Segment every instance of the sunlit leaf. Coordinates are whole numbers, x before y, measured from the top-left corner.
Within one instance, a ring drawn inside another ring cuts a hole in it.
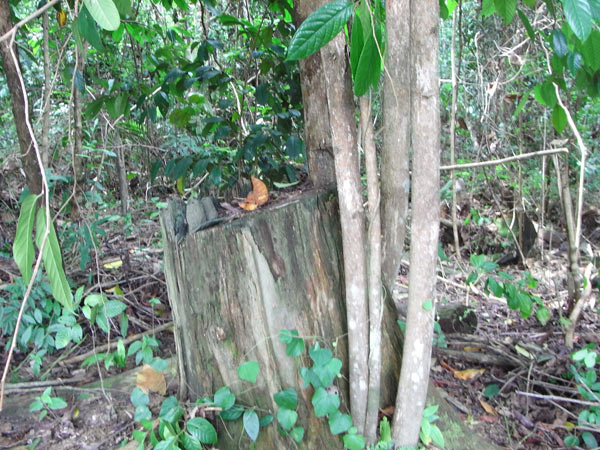
[[[84,0],[84,3],[91,15],[100,27],[109,31],[114,31],[120,26],[120,19],[119,12],[113,0]]]
[[[13,256],[25,283],[30,281],[32,273],[32,267],[34,258],[33,235],[32,236],[35,219],[36,209],[36,205],[39,195],[30,194],[25,199],[22,204],[17,226],[16,236],[13,245]]]

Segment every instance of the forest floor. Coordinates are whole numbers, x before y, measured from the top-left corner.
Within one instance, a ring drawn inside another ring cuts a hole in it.
[[[448,400],[467,424],[491,442],[508,449],[563,448],[566,435],[580,433],[575,429],[582,406],[576,402],[582,398],[569,371],[571,352],[564,346],[564,333],[558,322],[566,309],[567,293],[566,271],[567,255],[559,249],[544,249],[521,264],[498,268],[514,278],[511,282],[540,299],[550,312],[549,322],[542,326],[534,313],[524,320],[519,311],[510,311],[505,300],[487,292],[480,278],[469,287],[465,281],[473,269],[466,257],[459,264],[452,258],[441,262],[437,286],[440,309],[460,304],[464,323],[454,323],[441,334],[436,334],[431,376],[434,384],[447,393]],[[42,368],[43,381],[35,381],[26,353],[16,353],[12,365],[15,369],[6,392],[4,409],[0,414],[0,448],[87,449],[109,449],[118,447],[128,440],[137,425],[133,420],[134,410],[130,397],[138,370],[133,357],[128,358],[127,367],[106,369],[102,362],[82,368],[80,355],[89,352],[101,352],[107,336],[92,332],[84,331],[85,340],[79,345],[45,356]],[[126,303],[130,326],[128,336],[139,337],[145,333],[161,342],[153,351],[156,356],[169,359],[175,355],[173,336],[169,326],[172,320],[163,272],[158,218],[149,212],[156,206],[150,205],[137,213],[129,226],[105,226],[106,234],[99,237],[98,259],[93,256],[87,270],[79,270],[76,247],[66,254],[67,275],[78,284],[91,285],[90,292],[100,286],[113,295],[121,291],[120,299]],[[577,327],[575,348],[599,343],[597,298],[599,292],[594,288]],[[42,420],[38,420],[39,413],[28,412],[29,405],[48,386],[53,386],[52,395],[64,397],[69,405],[64,409],[52,411]],[[6,286],[18,272],[7,256],[0,254],[0,288]],[[398,281],[399,296],[407,289],[407,265],[403,265]],[[163,397],[152,393],[150,405],[157,417]],[[176,375],[167,377],[167,395],[177,393]],[[467,233],[485,233],[484,241],[490,239],[489,230],[481,231],[482,227],[470,227]],[[599,242],[590,242],[592,255],[599,255]],[[3,224],[16,223],[17,211],[12,217],[3,217]],[[5,227],[0,234],[11,235],[11,226]],[[0,289],[0,297],[10,302],[5,290]],[[6,348],[7,336],[1,336],[0,346]],[[126,448],[137,448],[137,443],[130,443]],[[471,234],[472,241],[480,238]],[[5,351],[1,362],[4,367]],[[119,338],[111,336],[113,343]]]

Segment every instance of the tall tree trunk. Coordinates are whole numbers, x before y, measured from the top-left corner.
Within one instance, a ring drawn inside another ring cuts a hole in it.
[[[387,36],[383,97],[383,143],[381,162],[382,246],[382,278],[388,300],[391,299],[394,284],[399,270],[406,230],[406,220],[408,212],[408,199],[410,184],[409,172],[410,106],[410,72],[406,61],[410,61],[410,27],[409,0],[386,1],[386,24]]]
[[[356,125],[354,117],[355,108],[350,77],[350,69],[346,55],[346,43],[344,33],[340,33],[321,50],[323,59],[328,62],[323,68],[326,81],[332,143],[335,160],[335,168],[340,209],[344,263],[349,355],[350,405],[353,423],[362,435],[364,431],[367,403],[368,385],[368,342],[369,326],[368,321],[365,237],[359,163],[357,152]]]
[[[300,76],[303,101],[305,125],[305,144],[309,176],[310,181],[317,187],[332,187],[336,183],[328,110],[326,84],[323,75],[323,61],[321,52],[317,52],[311,56],[299,61]],[[324,0],[294,1],[295,22],[298,26],[314,11],[327,2]]]
[[[49,148],[50,111],[51,85],[50,59],[49,44],[49,15],[47,11],[43,15],[43,39],[44,89],[42,109],[42,129],[41,146],[40,150],[42,162],[45,168],[48,168],[49,156],[50,151]]]
[[[377,432],[381,385],[382,349],[382,309],[381,244],[380,198],[376,148],[375,147],[371,109],[372,105],[370,95],[360,97],[360,118],[362,147],[365,157],[365,163],[367,178],[368,206],[367,228],[368,250],[368,305],[369,311],[368,382],[368,392],[367,407],[364,432],[368,444],[375,444],[377,440]]]
[[[416,447],[418,443],[422,415],[427,395],[433,332],[437,249],[439,229],[439,180],[440,146],[438,51],[438,36],[439,4],[437,0],[410,0],[412,57],[411,62],[412,99],[411,112],[412,121],[413,183],[411,194],[412,211],[408,310],[401,371],[396,403],[396,411],[393,421],[393,439],[397,445]]]
[[[16,45],[14,39],[10,38],[0,42],[0,54],[2,58],[3,69],[11,99],[11,103],[21,154],[22,165],[30,192],[36,194],[42,191],[42,180],[33,145],[33,138],[28,127],[30,120],[29,108],[25,91],[21,84],[21,67]],[[9,0],[0,0],[0,36],[4,36],[13,27],[10,13]]]
[[[74,80],[72,85],[73,99],[73,142],[72,163],[74,179],[74,197],[71,209],[71,216],[75,219],[80,218],[80,205],[82,197],[81,194],[83,191],[82,186],[84,181],[83,176],[83,166],[82,153],[83,149],[82,140],[82,116],[81,93]],[[75,81],[78,72],[83,74],[84,63],[84,59],[80,49],[76,47],[76,69],[73,75]]]

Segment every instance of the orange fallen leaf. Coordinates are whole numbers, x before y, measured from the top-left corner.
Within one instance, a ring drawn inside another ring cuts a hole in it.
[[[137,373],[136,378],[136,386],[142,389],[147,395],[149,391],[157,392],[163,395],[166,393],[166,381],[163,373],[158,371],[154,369],[149,365],[145,364],[141,370]]]
[[[244,210],[251,211],[264,204],[268,201],[268,190],[265,184],[260,180],[252,176],[251,177],[252,184],[254,189],[249,193],[244,201],[239,203],[239,204]]]
[[[476,377],[477,375],[482,374],[486,371],[482,368],[480,369],[473,369],[457,370],[453,372],[453,375],[457,378],[463,380],[470,380]]]
[[[464,349],[464,351],[471,352],[476,352],[481,351],[481,347],[473,346],[465,346]]]
[[[498,414],[494,407],[488,403],[483,400],[479,399],[479,401],[484,410],[489,414],[496,416],[498,415]]]

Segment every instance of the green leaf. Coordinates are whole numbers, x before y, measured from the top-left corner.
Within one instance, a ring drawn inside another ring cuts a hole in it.
[[[120,19],[119,12],[113,0],[84,0],[84,3],[91,15],[101,28],[110,31],[114,31],[120,26]]]
[[[332,358],[332,351],[326,348],[320,349],[318,342],[314,346],[309,349],[309,356],[313,361],[315,367],[319,366],[323,366],[329,362]]]
[[[170,424],[174,424],[180,419],[183,414],[183,410],[179,404],[177,398],[173,396],[169,396],[168,398],[163,401],[160,412],[159,417],[163,420]]]
[[[584,431],[581,435],[581,437],[587,447],[591,449],[598,448],[598,443],[596,439],[592,433],[588,431]]]
[[[49,233],[42,255],[42,259],[45,271],[50,281],[52,293],[56,300],[65,308],[70,312],[73,312],[73,296],[62,265],[62,258],[56,233],[52,221],[49,222]],[[39,250],[43,241],[46,225],[46,220],[45,207],[38,210],[36,221],[36,244]]]
[[[239,419],[242,415],[244,413],[245,409],[243,406],[239,405],[235,405],[230,408],[226,410],[221,411],[219,415],[220,418],[225,421],[233,421]]]
[[[295,425],[298,416],[296,411],[285,408],[279,408],[277,412],[277,419],[279,423],[284,430],[288,431]]]
[[[518,8],[517,12],[527,32],[528,36],[531,40],[535,40],[535,31],[531,25],[526,15],[522,12],[520,8]]]
[[[110,300],[105,303],[105,307],[106,315],[110,318],[114,317],[122,313],[127,307],[124,303],[118,300]]]
[[[85,109],[84,114],[87,119],[92,119],[99,113],[103,106],[105,101],[105,97],[104,96],[100,96],[88,104]]]
[[[259,363],[256,361],[249,361],[242,364],[238,367],[238,376],[242,379],[251,383],[255,383],[260,369]]]
[[[221,407],[223,411],[230,409],[235,403],[235,395],[231,393],[230,389],[225,386],[217,390],[214,395],[214,404],[219,407]]]
[[[272,414],[268,414],[260,418],[259,422],[260,428],[265,427],[272,423],[274,418]]]
[[[537,310],[536,311],[536,317],[541,325],[544,326],[547,324],[551,317],[550,311],[544,306],[538,306]]]
[[[364,45],[364,37],[363,33],[362,24],[356,12],[353,21],[351,36],[350,57],[350,62],[352,77],[354,80],[356,73],[356,71],[360,58]]]
[[[308,16],[295,33],[289,45],[287,60],[291,61],[305,58],[313,54],[330,41],[342,30],[352,14],[353,5],[350,1],[338,0],[325,4]]]
[[[493,397],[499,393],[500,389],[499,385],[495,383],[491,383],[486,386],[483,392],[484,396],[489,399],[493,398]]]
[[[22,203],[18,221],[16,234],[13,246],[13,257],[21,273],[25,284],[29,283],[32,273],[32,267],[34,258],[33,235],[33,228],[35,220],[36,209],[36,205],[39,195],[29,194]]]
[[[568,54],[567,59],[567,67],[572,75],[574,75],[578,72],[582,65],[582,58],[581,54],[572,52]]]
[[[290,437],[297,443],[301,442],[304,436],[305,431],[304,427],[298,426],[300,427],[294,427],[290,432]]]
[[[302,140],[296,136],[292,135],[287,139],[286,144],[286,154],[290,159],[295,160],[303,153],[304,149],[304,144]]]
[[[359,59],[354,80],[354,94],[359,97],[366,94],[371,86],[376,85],[379,79],[381,70],[381,61],[375,38],[371,35],[367,38]]]
[[[104,48],[98,29],[97,25],[95,21],[84,4],[80,11],[77,21],[77,29],[82,37],[87,41],[97,50],[101,52]]]
[[[563,7],[566,18],[569,25],[575,34],[582,42],[586,40],[592,29],[593,20],[592,13],[588,0],[562,0]]]
[[[277,405],[284,408],[295,410],[297,406],[298,397],[297,393],[294,389],[288,388],[279,392],[274,395],[274,399]]]
[[[114,0],[115,5],[120,15],[120,16],[124,16],[131,15],[132,11],[131,4],[130,0]]]
[[[552,34],[552,44],[554,52],[560,57],[567,55],[569,50],[566,39],[562,31],[557,29]]]
[[[50,409],[55,410],[62,409],[68,406],[67,402],[62,398],[60,397],[51,397],[50,401],[48,405]]]
[[[487,281],[487,288],[497,297],[501,297],[504,291],[504,288],[502,283],[498,283],[493,277],[489,277]]]
[[[445,442],[444,443],[443,433],[442,435],[440,428],[435,425],[434,424],[431,428],[430,433],[431,438],[432,438],[434,443],[440,448],[444,448]]]
[[[558,104],[556,104],[553,111],[552,118],[552,122],[553,126],[557,133],[561,133],[565,128],[567,124],[567,117],[565,112],[562,107]]]
[[[433,308],[433,302],[430,300],[426,300],[423,304],[423,309],[426,311],[431,311]]]
[[[65,327],[63,327],[57,331],[55,338],[55,345],[56,349],[61,349],[66,347],[71,341],[71,337],[69,329]]]
[[[260,426],[258,417],[257,413],[253,410],[246,410],[243,416],[243,421],[244,429],[252,441],[256,441],[259,432]]]
[[[594,29],[581,47],[581,53],[586,64],[594,71],[600,70],[600,31]]]
[[[347,431],[352,425],[352,420],[350,416],[346,414],[342,414],[339,410],[337,410],[330,414],[328,420],[330,431],[333,435],[341,434]]]
[[[132,404],[137,407],[140,406],[144,406],[148,405],[149,401],[149,397],[145,392],[138,387],[135,387],[132,391],[130,398]]]
[[[312,403],[317,417],[323,417],[334,412],[339,408],[340,402],[338,395],[334,394],[328,394],[323,387],[318,387],[315,391],[312,398]]]
[[[365,441],[364,437],[358,434],[349,432],[343,436],[344,447],[350,450],[361,450],[365,448]]]
[[[286,344],[286,356],[298,356],[305,352],[305,343],[303,339],[298,337],[299,335],[297,330],[290,330],[282,329],[280,333],[280,338],[281,342]]]
[[[195,417],[187,421],[187,429],[191,435],[197,439],[204,444],[217,444],[217,431],[209,421],[200,417]]]
[[[516,12],[517,0],[494,0],[494,5],[497,13],[503,20],[505,24],[510,24],[512,21]]]
[[[485,19],[495,13],[496,11],[494,4],[494,0],[484,0],[482,1],[481,12],[481,17]]]

